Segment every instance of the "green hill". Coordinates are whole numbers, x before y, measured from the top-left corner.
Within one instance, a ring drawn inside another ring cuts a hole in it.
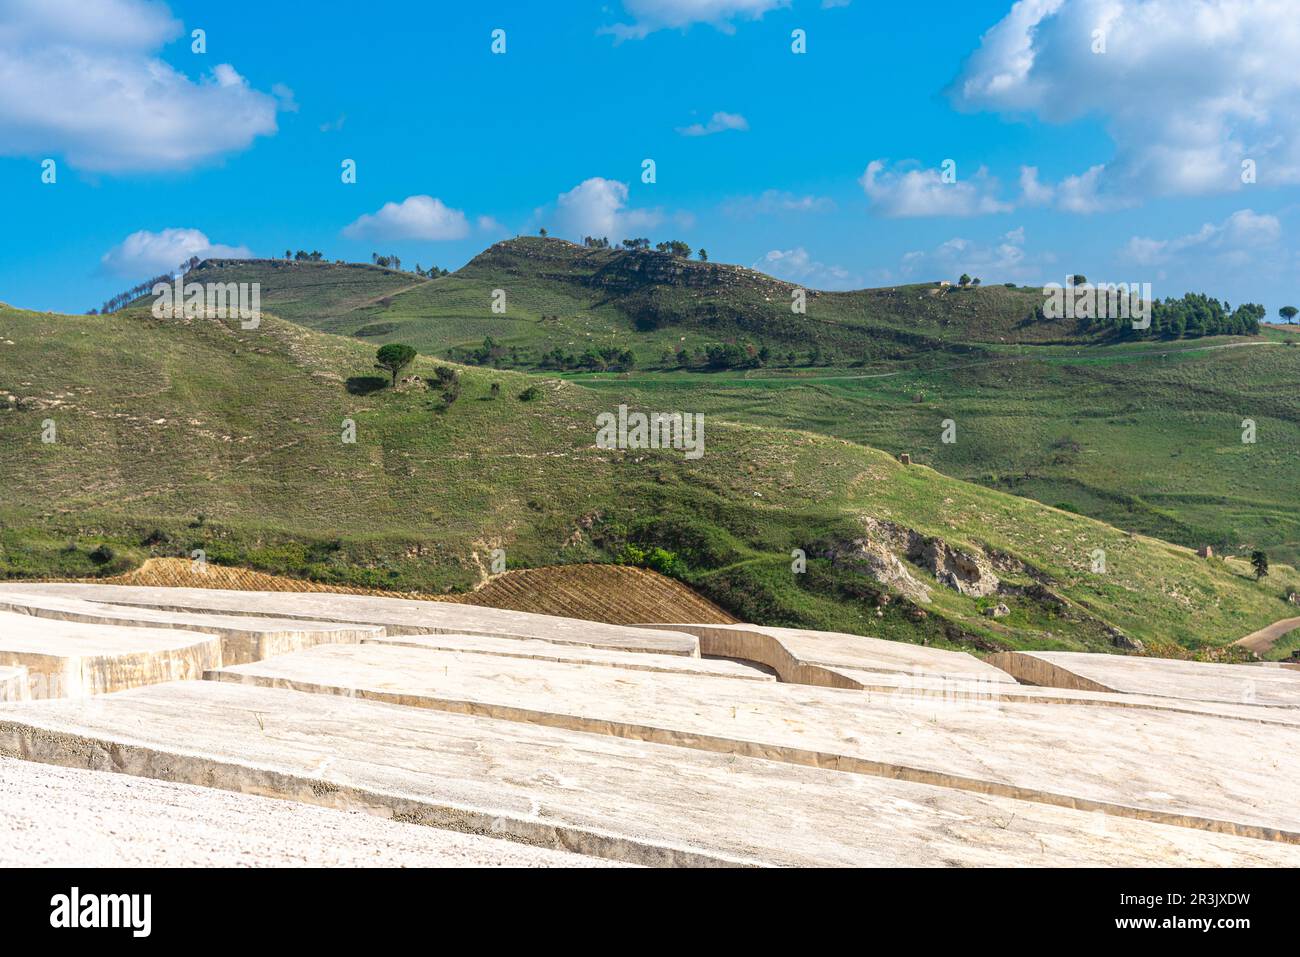
[[[523,237],[495,244],[454,274],[430,281],[410,275],[406,290],[378,290],[366,301],[344,302],[331,282],[312,284],[301,277],[340,271],[339,286],[350,281],[352,273],[372,267],[263,261],[221,264],[223,276],[261,282],[266,303],[280,303],[283,316],[322,331],[407,342],[424,351],[477,348],[487,335],[501,343],[516,366],[535,366],[553,349],[579,354],[588,347],[630,346],[642,367],[662,362],[665,350],[719,343],[741,340],[771,349],[777,366],[791,348],[802,357],[813,346],[844,360],[868,363],[982,353],[980,345],[1010,342],[1085,341],[1076,320],[1040,321],[1032,319],[1042,296],[1034,290],[999,287],[961,290],[930,284],[842,293],[808,290],[805,313],[791,311],[793,285],[740,266],[680,259],[661,252],[586,248],[563,240]],[[493,312],[493,292],[505,292],[505,312]],[[207,263],[194,276],[202,282]]]
[[[805,315],[790,312],[792,285],[740,266],[684,260],[656,252],[586,248],[562,240],[524,237],[495,244],[454,274],[431,281],[367,266],[258,262],[222,264],[223,276],[263,282],[264,301],[298,323],[372,343],[407,342],[427,353],[490,365],[557,372],[618,398],[710,413],[742,422],[817,432],[911,455],[943,472],[1190,547],[1208,546],[1242,555],[1261,547],[1276,561],[1300,563],[1300,409],[1298,336],[1276,328],[1251,337],[1115,341],[1077,320],[1045,321],[1035,316],[1042,290],[991,285],[967,290],[930,284],[834,293],[810,291]],[[574,371],[598,351],[633,354],[631,373]],[[718,348],[718,366],[744,354],[744,347],[769,350],[763,368],[716,368],[705,353]],[[941,443],[942,423],[950,418],[957,426],[957,442]],[[1244,419],[1256,421],[1257,443],[1241,442]],[[494,289],[505,291],[505,314],[491,311]]]
[[[196,282],[259,282],[262,308],[288,320],[311,326],[321,326],[336,317],[343,317],[357,310],[383,304],[391,297],[426,281],[418,276],[368,264],[281,260],[214,260],[203,261],[189,276]]]
[[[151,554],[187,556],[202,548],[210,560],[330,581],[425,590],[462,589],[479,580],[499,547],[512,567],[619,559],[657,567],[679,577],[742,618],[985,648],[1038,647],[1113,650],[1141,641],[1150,653],[1213,649],[1287,614],[1286,591],[1300,586],[1293,570],[1279,566],[1259,585],[1243,562],[1199,559],[1185,549],[957,479],[831,435],[706,417],[705,453],[693,461],[674,449],[621,450],[596,447],[596,416],[615,410],[619,396],[551,376],[462,366],[456,401],[447,404],[435,380],[438,361],[422,357],[405,373],[420,380],[384,388],[373,370],[375,342],[321,334],[268,316],[256,331],[209,319],[160,320],[139,309],[104,317],[60,316],[0,308],[0,574],[8,576],[108,574]],[[480,282],[471,272],[419,285],[398,299],[450,282]],[[699,411],[654,399],[642,411]],[[345,301],[325,283],[303,283],[335,303]],[[807,553],[806,571],[792,572],[793,549]],[[342,441],[347,419],[355,424],[356,443]],[[1010,614],[990,617],[1001,602]]]

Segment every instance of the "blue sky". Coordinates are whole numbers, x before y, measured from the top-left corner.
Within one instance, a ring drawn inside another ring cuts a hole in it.
[[[1152,282],[1157,296],[1200,290],[1236,301],[1299,304],[1300,28],[1289,0],[989,0],[911,4],[831,0],[611,0],[607,3],[389,3],[371,10],[353,3],[275,4],[76,0],[0,0],[0,300],[25,307],[80,312],[191,253],[273,256],[302,247],[353,261],[395,251],[405,262],[456,268],[493,241],[546,225],[555,235],[680,238],[720,260],[745,264],[818,288],[850,288],[978,274],[986,281],[1061,282],[1068,271],[1107,281]],[[356,160],[357,183],[341,183],[340,163]],[[41,160],[54,159],[58,181],[43,184]],[[506,53],[490,52],[495,28],[506,30]],[[206,30],[206,53],[191,51],[193,29]],[[791,52],[794,29],[806,31],[807,53]],[[657,182],[641,182],[643,159],[655,160]],[[1255,182],[1241,182],[1244,161],[1255,162]],[[955,161],[956,182],[942,181],[944,161]]]

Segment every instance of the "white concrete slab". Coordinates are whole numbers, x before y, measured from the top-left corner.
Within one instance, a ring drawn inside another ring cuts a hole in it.
[[[1210,702],[1220,702],[1295,709],[1300,707],[1300,674],[1287,669],[1263,669],[1249,666],[1130,656],[1061,652],[1032,651],[997,654],[989,659],[1020,679],[1040,685],[1099,691],[1108,691]]]
[[[695,635],[700,641],[701,653],[757,661],[773,669],[786,682],[838,688],[862,688],[861,682],[845,673],[845,669],[868,672],[901,673],[968,679],[1014,684],[1015,680],[1001,670],[969,654],[907,643],[841,633],[760,626],[745,623],[731,624],[674,624],[658,626]]]
[[[519,723],[392,706],[368,701],[214,682],[177,682],[94,699],[17,705],[0,710],[0,753],[68,766],[110,769],[129,774],[395,815],[406,821],[491,834],[641,863],[837,865],[1217,865],[1296,866],[1300,847],[921,784]],[[714,680],[711,684],[761,689],[763,683]]]
[[[55,620],[107,625],[173,628],[215,635],[221,638],[223,663],[229,664],[245,663],[325,643],[355,643],[387,634],[382,627],[243,615],[205,614],[169,611],[46,595],[33,595],[10,592],[0,595],[0,610]]]
[[[698,656],[698,643],[693,636],[660,628],[645,629],[453,603],[322,593],[295,593],[83,584],[27,583],[20,586],[0,583],[0,593],[67,597],[171,610],[257,615],[384,626],[390,634],[432,633],[469,634],[516,638],[535,638],[558,644],[599,647],[637,652]]]
[[[614,862],[502,840],[397,822],[358,811],[341,811],[270,798],[97,771],[73,769],[0,757],[0,795],[4,832],[0,847],[0,868],[41,867],[85,868],[92,867],[568,867],[617,866]]]
[[[470,635],[432,634],[372,638],[369,642],[391,645],[563,663],[595,665],[643,671],[685,673],[774,682],[775,676],[754,666],[728,660],[696,658],[678,655],[638,654],[569,645],[559,645],[534,639],[517,639]]]
[[[199,679],[205,671],[221,664],[221,641],[216,636],[167,628],[118,627],[51,620],[0,611],[0,666],[22,666],[27,672],[30,698],[69,697],[106,693],[149,684],[180,679]]]
[[[486,660],[482,656],[369,644],[361,646],[323,646],[266,661],[214,671],[212,678],[380,700],[396,704],[458,712],[896,778],[1262,838],[1300,842],[1300,813],[1291,784],[1300,780],[1295,728],[1179,712],[1003,701],[976,694],[959,700],[622,670],[536,661]]]
[[[1096,692],[1022,684],[986,682],[980,679],[942,677],[902,673],[866,672],[837,667],[838,673],[856,680],[864,690],[934,699],[938,701],[960,701],[978,698],[997,701],[1076,705],[1159,711],[1214,716],[1255,723],[1300,727],[1300,710],[1254,705],[1107,692]]]

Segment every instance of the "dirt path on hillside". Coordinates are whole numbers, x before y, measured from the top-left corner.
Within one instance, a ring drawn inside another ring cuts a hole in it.
[[[1300,627],[1300,616],[1280,620],[1246,636],[1233,643],[1261,655],[1268,651],[1281,637]]]

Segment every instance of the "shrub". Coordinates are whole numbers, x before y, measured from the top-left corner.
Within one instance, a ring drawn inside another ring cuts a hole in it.
[[[686,564],[674,553],[659,546],[642,547],[631,543],[626,543],[616,560],[618,564],[632,565],[640,567],[647,567],[671,577],[684,577],[688,571]]]

